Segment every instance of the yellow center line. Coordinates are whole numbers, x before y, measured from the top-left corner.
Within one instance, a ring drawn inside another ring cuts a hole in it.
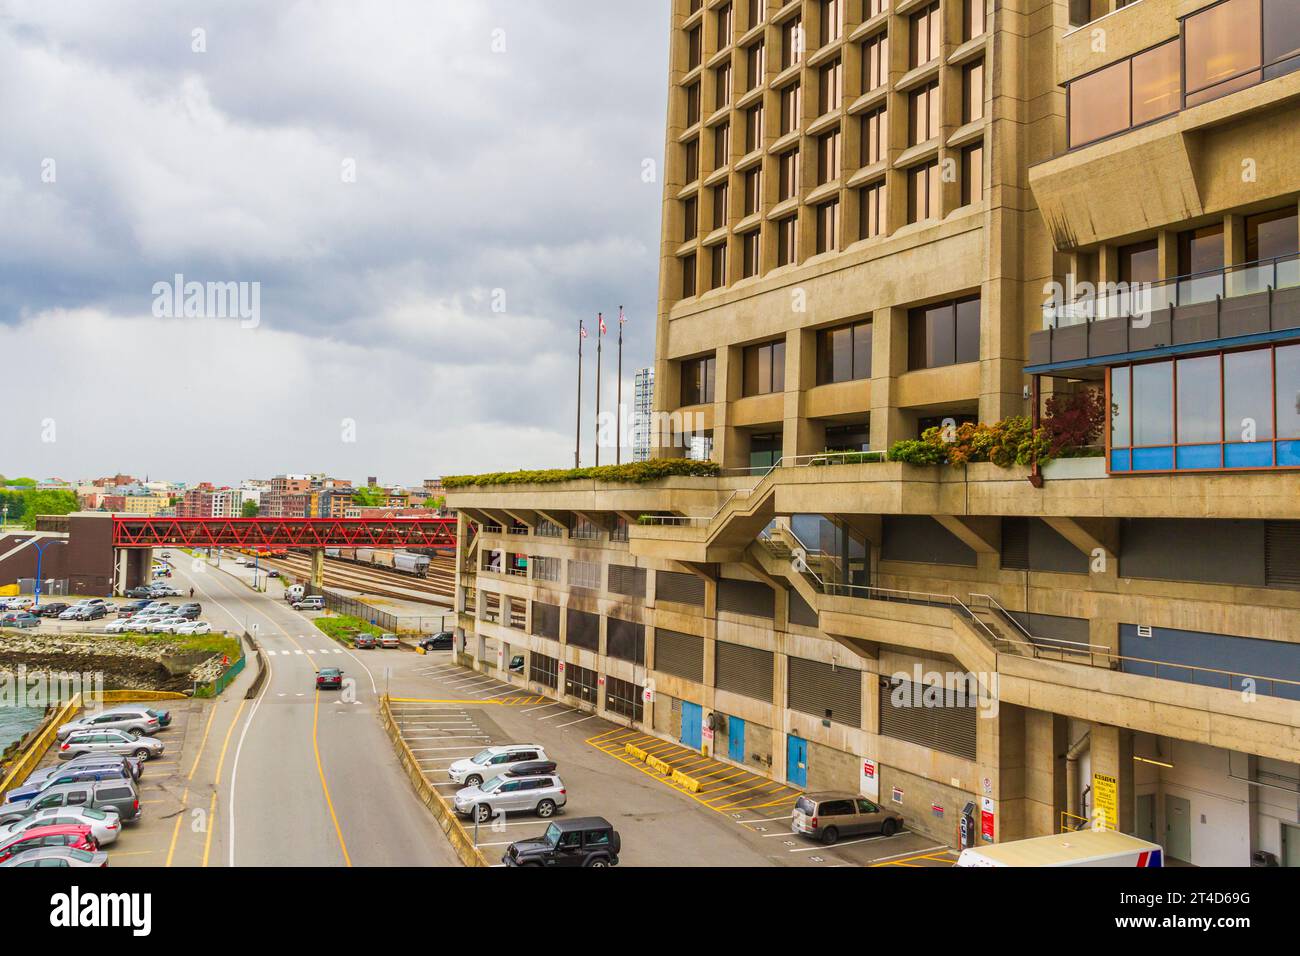
[[[218,709],[216,700],[212,705],[212,711],[206,725],[199,749],[189,773],[186,780],[192,780],[206,746],[209,734]]]

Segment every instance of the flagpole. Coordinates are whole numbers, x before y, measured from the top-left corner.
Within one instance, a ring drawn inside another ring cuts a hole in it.
[[[581,401],[582,357],[583,326],[581,318],[579,324],[578,349],[577,394],[577,407],[575,441],[575,468],[580,468]]]
[[[596,425],[595,464],[598,468],[600,464],[600,404],[601,394],[600,390],[601,368],[601,360],[603,341],[603,313],[598,313],[598,351],[596,385]]]
[[[617,386],[617,397],[616,412],[617,416],[616,433],[616,464],[621,464],[621,441],[622,437],[621,424],[621,414],[622,410],[621,397],[621,391],[622,375],[621,371],[623,336],[623,325],[624,319],[623,308],[620,304],[619,316],[618,337]]]

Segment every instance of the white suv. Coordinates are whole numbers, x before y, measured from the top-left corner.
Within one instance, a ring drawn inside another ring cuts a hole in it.
[[[468,787],[477,787],[487,779],[507,773],[520,763],[549,760],[544,750],[539,744],[517,745],[491,746],[470,758],[455,762],[448,769],[450,780]]]

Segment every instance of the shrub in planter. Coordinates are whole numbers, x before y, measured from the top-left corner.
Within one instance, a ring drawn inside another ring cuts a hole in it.
[[[1046,414],[1042,424],[1049,437],[1049,453],[1051,457],[1080,457],[1096,451],[1092,447],[1101,441],[1106,419],[1105,397],[1101,389],[1086,388],[1080,391],[1048,397],[1044,407]]]
[[[889,449],[888,460],[917,465],[933,465],[942,464],[947,461],[947,452],[944,444],[923,440],[902,440],[897,442]]]

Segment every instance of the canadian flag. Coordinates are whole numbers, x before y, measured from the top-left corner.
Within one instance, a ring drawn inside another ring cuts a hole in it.
[[[583,340],[588,337],[585,327],[581,321],[580,323],[580,336]]]
[[[619,323],[620,327],[625,324],[626,320],[624,313],[623,307],[620,305],[619,316]]]
[[[598,313],[599,332],[602,335],[606,334],[607,330],[606,324],[603,318],[603,313]]]

